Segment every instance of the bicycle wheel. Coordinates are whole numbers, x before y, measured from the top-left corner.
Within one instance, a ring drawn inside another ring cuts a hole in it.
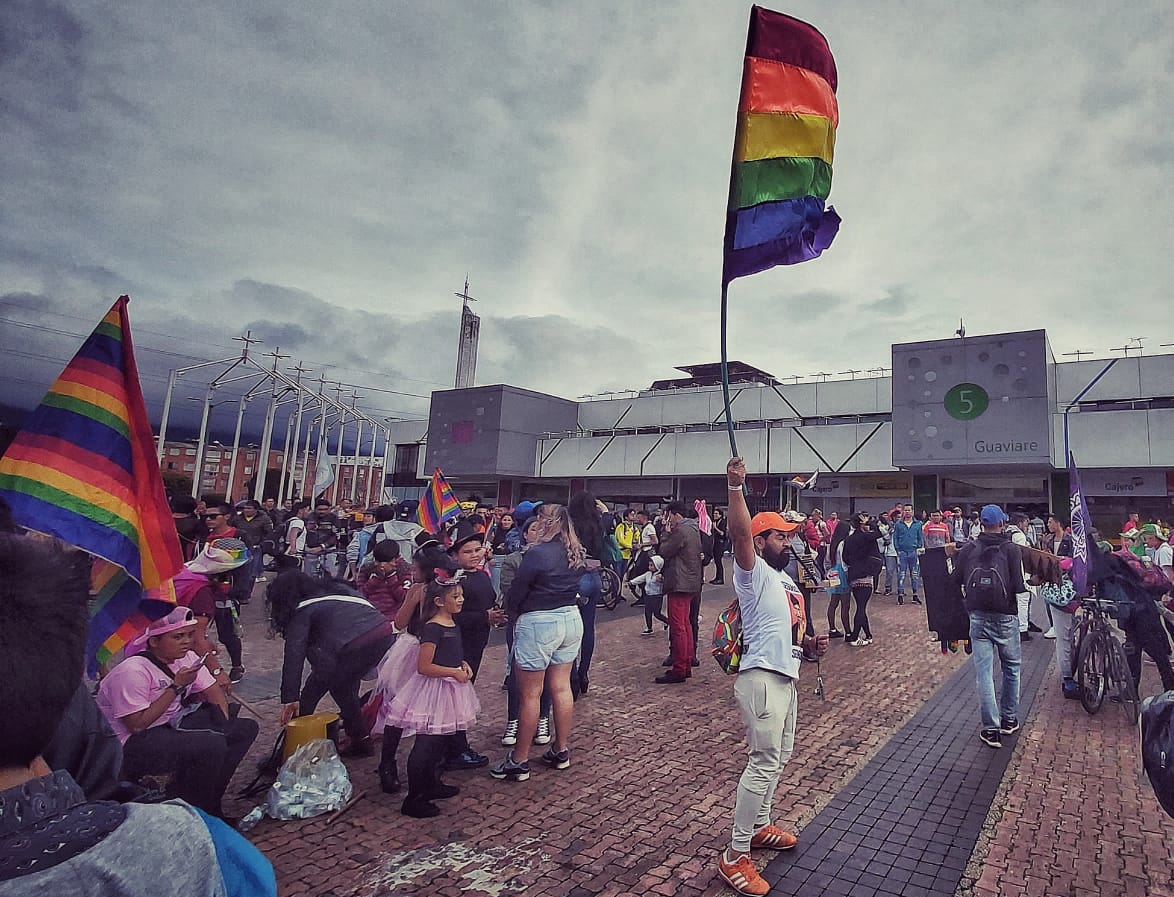
[[[1090,714],[1097,714],[1102,707],[1106,694],[1108,655],[1105,643],[1106,635],[1094,629],[1086,635],[1082,642],[1077,664],[1077,678],[1082,706]]]
[[[613,569],[606,567],[602,567],[600,571],[602,592],[601,593],[603,600],[613,610],[620,597],[620,592],[621,584],[618,576]]]
[[[1137,724],[1140,712],[1139,698],[1123,647],[1116,637],[1109,637],[1109,690],[1115,702],[1119,702],[1131,725]]]

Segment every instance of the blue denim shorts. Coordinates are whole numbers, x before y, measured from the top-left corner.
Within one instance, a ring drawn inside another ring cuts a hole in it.
[[[572,663],[578,654],[583,634],[583,623],[577,605],[547,611],[533,611],[522,614],[515,623],[513,655],[515,662],[520,669],[527,671],[541,671],[553,665]]]

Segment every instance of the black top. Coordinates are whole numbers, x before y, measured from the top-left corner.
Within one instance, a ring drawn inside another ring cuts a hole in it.
[[[459,626],[445,626],[439,623],[430,621],[424,625],[420,639],[421,644],[428,643],[436,645],[436,649],[433,659],[433,663],[439,666],[451,668],[459,668],[464,660],[463,645]]]
[[[471,572],[467,571],[461,581],[464,602],[461,612],[454,616],[454,620],[463,631],[470,632],[489,629],[487,611],[496,605],[497,597],[490,576],[481,570]]]
[[[872,576],[883,569],[883,560],[877,540],[877,534],[872,530],[856,529],[844,540],[843,559],[850,581]]]
[[[548,542],[532,545],[526,551],[506,598],[506,609],[510,616],[515,619],[522,614],[533,611],[550,610],[577,605],[579,580],[584,570],[570,568],[565,545],[560,535]]]
[[[330,679],[344,649],[349,642],[387,622],[383,614],[366,600],[353,595],[341,594],[302,602],[289,621],[284,634],[284,659],[282,673],[281,699],[284,704],[297,701],[302,682],[304,662],[308,659],[313,670],[323,679]]]
[[[955,556],[953,578],[963,590],[964,603],[968,611],[980,611],[1011,615],[1018,614],[1017,595],[1026,590],[1023,579],[1022,555],[1019,547],[1004,533],[981,532],[977,541],[967,543]],[[968,593],[966,586],[972,571],[982,560],[983,551],[998,548],[992,559],[1004,585],[1004,594],[991,600],[985,600],[977,595]]]

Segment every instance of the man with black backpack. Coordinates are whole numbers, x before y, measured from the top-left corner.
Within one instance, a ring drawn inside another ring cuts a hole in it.
[[[954,577],[961,587],[970,622],[970,638],[973,648],[973,660],[980,702],[982,726],[978,737],[993,749],[1002,747],[1002,736],[1014,734],[1021,727],[1018,718],[1020,687],[1021,653],[1017,597],[1024,589],[1021,549],[1003,531],[1008,517],[998,505],[989,504],[980,510],[981,532],[977,540],[966,544],[955,556]],[[1002,669],[1001,697],[996,698],[993,675],[996,652]]]

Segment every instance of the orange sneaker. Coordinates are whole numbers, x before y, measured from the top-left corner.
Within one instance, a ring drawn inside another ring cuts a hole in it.
[[[740,856],[735,862],[729,864],[726,860],[726,852],[724,848],[719,856],[718,872],[721,878],[736,892],[751,897],[765,897],[771,888],[758,872],[751,858],[747,855]]]
[[[793,834],[782,829],[771,823],[754,833],[751,843],[751,848],[766,848],[778,850],[789,850],[797,845],[797,837]]]

